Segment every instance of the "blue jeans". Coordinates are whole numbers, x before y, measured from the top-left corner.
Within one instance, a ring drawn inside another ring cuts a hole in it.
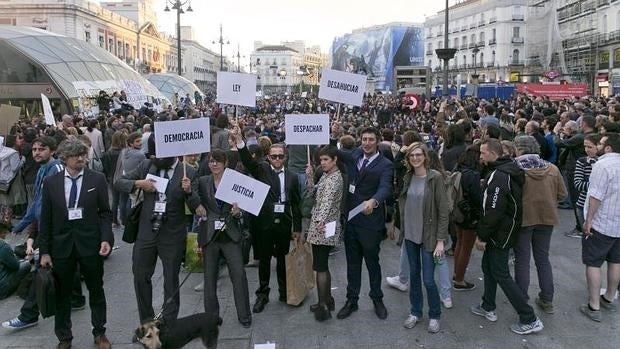
[[[450,274],[450,267],[447,260],[444,255],[440,264],[436,266],[438,271],[439,283],[439,289],[440,297],[443,299],[451,298],[451,294],[452,282]],[[403,244],[401,248],[400,254],[399,265],[399,271],[398,275],[401,283],[405,284],[409,283],[409,278],[410,272],[408,256],[407,255],[406,244]]]
[[[409,240],[405,240],[405,245],[409,261],[410,271],[410,292],[411,314],[420,318],[422,317],[423,303],[422,285],[421,278],[423,280],[427,295],[429,308],[429,319],[439,319],[441,314],[441,310],[439,293],[434,278],[434,270],[435,266],[433,256],[431,252],[426,251],[422,244],[416,244]]]

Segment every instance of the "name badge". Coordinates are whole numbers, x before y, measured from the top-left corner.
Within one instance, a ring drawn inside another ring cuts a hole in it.
[[[283,204],[275,204],[274,207],[274,213],[284,213],[285,207],[285,205]]]
[[[73,220],[78,220],[83,218],[83,215],[82,208],[71,208],[69,209],[68,210],[68,218],[70,221]]]
[[[214,222],[215,224],[215,230],[222,230],[224,228],[225,224],[225,222],[220,220],[218,220]]]
[[[356,186],[352,184],[350,184],[349,187],[349,193],[354,194],[355,192]]]
[[[156,201],[154,208],[154,212],[159,213],[165,213],[166,209],[166,202],[164,202],[158,201],[157,203]]]

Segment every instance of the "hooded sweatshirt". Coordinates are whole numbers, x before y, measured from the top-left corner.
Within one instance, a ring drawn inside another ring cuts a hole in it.
[[[522,227],[526,227],[536,225],[557,225],[559,221],[557,211],[557,203],[567,195],[567,191],[562,177],[560,172],[556,166],[542,159],[536,154],[526,154],[516,158],[517,165],[525,172],[525,182],[522,195],[523,205]]]
[[[522,190],[525,180],[523,171],[517,165],[513,160],[508,157],[502,157],[489,164],[490,172],[486,177],[483,187],[482,217],[478,227],[478,235],[479,239],[485,242],[493,244],[496,248],[505,249],[514,246],[521,226],[522,218]]]

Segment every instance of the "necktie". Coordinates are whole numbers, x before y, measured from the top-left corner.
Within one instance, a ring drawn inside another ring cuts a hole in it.
[[[168,173],[169,169],[164,169],[163,172],[163,178],[168,179],[170,179]]]
[[[368,164],[369,163],[369,159],[365,158],[363,161],[362,165],[360,169],[360,171],[363,171]]]
[[[81,178],[82,177],[81,175],[75,178],[69,177],[72,181],[72,185],[70,191],[68,207],[73,209],[76,205],[77,195],[77,180]]]

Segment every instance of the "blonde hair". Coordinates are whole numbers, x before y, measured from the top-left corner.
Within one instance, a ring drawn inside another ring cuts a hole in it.
[[[410,172],[414,171],[413,167],[410,162],[409,158],[413,152],[413,151],[417,149],[421,149],[423,151],[424,157],[424,166],[427,170],[430,168],[430,164],[429,151],[427,147],[424,143],[418,142],[413,142],[408,148],[405,155],[404,163],[407,168],[408,172]]]

